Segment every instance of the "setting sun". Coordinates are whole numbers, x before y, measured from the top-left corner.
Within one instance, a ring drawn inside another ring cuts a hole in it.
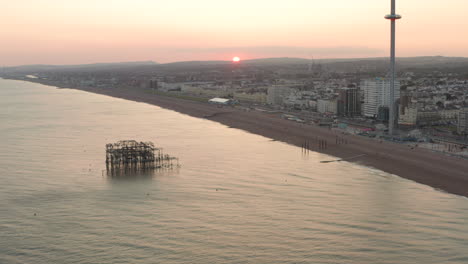
[[[232,60],[234,62],[240,62],[240,58],[236,56],[237,57],[233,57]]]

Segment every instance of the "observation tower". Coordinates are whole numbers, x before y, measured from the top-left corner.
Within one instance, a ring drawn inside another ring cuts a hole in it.
[[[385,19],[391,20],[391,41],[390,64],[390,100],[391,104],[389,107],[389,135],[393,135],[394,130],[395,118],[395,76],[395,41],[396,21],[402,18],[400,15],[396,14],[396,9],[395,0],[391,0],[391,14],[385,16]]]

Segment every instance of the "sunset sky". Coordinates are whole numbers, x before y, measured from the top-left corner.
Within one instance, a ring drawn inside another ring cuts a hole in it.
[[[213,0],[111,0],[0,0],[0,66],[31,64],[66,64],[150,60],[161,62],[196,60],[230,60],[234,55],[245,59],[271,57],[338,58],[387,56],[389,45],[389,22],[382,17],[390,11],[390,0],[293,0],[285,1],[263,0],[239,0],[235,1]],[[448,56],[468,56],[468,0],[397,0],[397,12],[404,17],[397,24],[397,56],[441,55]]]

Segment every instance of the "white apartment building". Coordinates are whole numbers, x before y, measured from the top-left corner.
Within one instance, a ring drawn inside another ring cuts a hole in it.
[[[317,101],[317,112],[322,113],[332,113],[336,114],[337,112],[337,101],[335,100],[323,100],[321,99]]]
[[[291,88],[280,85],[274,85],[270,87],[269,86],[267,93],[267,103],[273,105],[283,105],[284,101],[289,95],[293,94],[295,90]]]
[[[362,112],[363,116],[370,117],[377,117],[379,107],[384,106],[388,107],[391,105],[390,92],[390,80],[385,78],[376,78],[374,79],[369,79],[361,81],[361,90],[364,95],[364,103],[362,108]],[[400,82],[396,80],[395,85],[394,102],[400,97]]]
[[[468,134],[468,108],[463,108],[465,109],[461,109],[458,115],[458,133],[463,134]]]
[[[457,120],[458,116],[458,115],[460,111],[459,109],[444,109],[439,111],[442,120]]]
[[[405,107],[404,111],[401,111],[400,109],[400,116],[399,114],[398,124],[403,125],[413,126],[417,124],[418,110],[419,109],[415,106],[411,106],[413,107]]]

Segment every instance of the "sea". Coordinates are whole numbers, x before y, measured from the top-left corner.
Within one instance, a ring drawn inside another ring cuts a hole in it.
[[[335,158],[315,152],[305,153],[300,148],[204,119],[199,119],[151,105],[70,89],[62,89],[29,82],[0,79],[0,263],[168,263],[412,263],[468,263],[468,199],[450,194],[371,168],[347,162],[320,163]],[[166,153],[179,158],[180,168],[116,176],[105,173],[105,145],[120,140],[152,141]]]

